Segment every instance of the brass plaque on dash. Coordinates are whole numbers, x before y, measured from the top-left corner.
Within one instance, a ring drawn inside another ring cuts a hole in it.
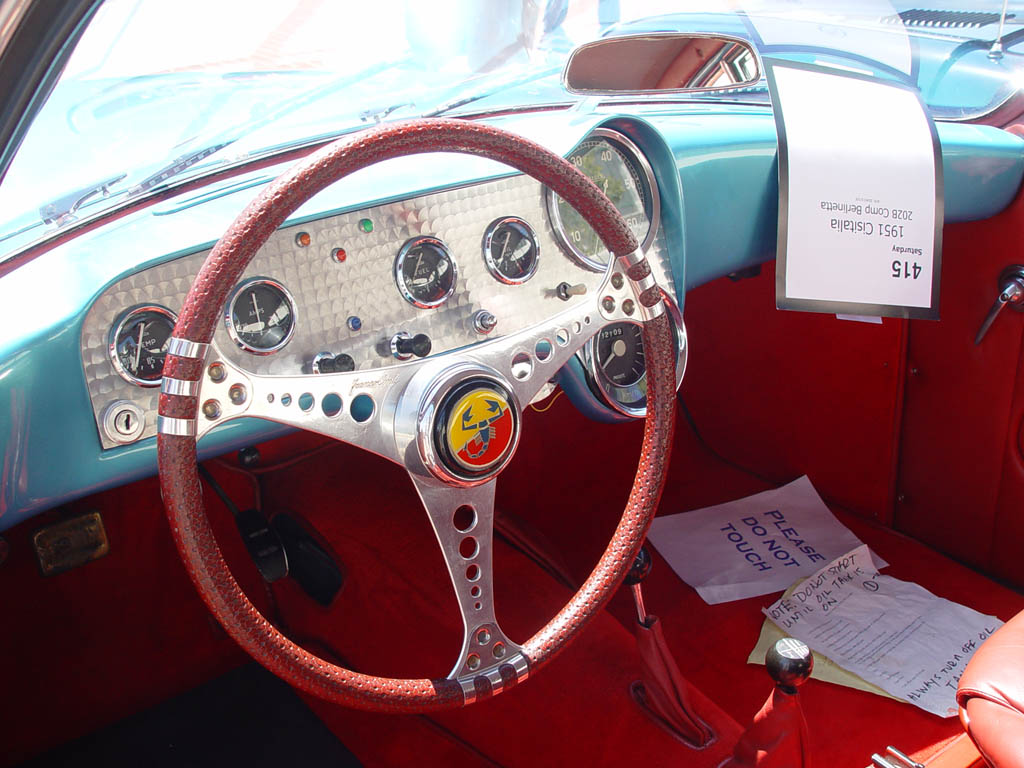
[[[106,555],[109,551],[109,545],[100,514],[93,512],[60,522],[41,529],[34,534],[32,540],[43,576],[49,576],[63,572]]]

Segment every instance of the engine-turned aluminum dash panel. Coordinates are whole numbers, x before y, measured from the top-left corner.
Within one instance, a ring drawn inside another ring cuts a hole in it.
[[[397,364],[389,343],[396,333],[428,334],[434,355],[520,330],[566,307],[555,291],[562,282],[596,291],[604,277],[575,264],[558,246],[548,218],[542,185],[528,176],[518,176],[450,189],[402,201],[344,213],[278,230],[259,251],[239,281],[265,276],[282,284],[294,298],[297,320],[289,344],[270,355],[254,355],[238,347],[220,322],[214,337],[212,352],[255,374],[309,374],[313,359],[322,352],[349,355],[358,370]],[[177,312],[208,251],[204,250],[136,273],[111,285],[95,302],[85,318],[81,343],[84,372],[103,448],[120,445],[103,430],[103,414],[114,401],[131,401],[146,415],[140,439],[155,434],[159,389],[134,386],[116,374],[107,349],[110,329],[127,307],[157,303]],[[425,309],[411,305],[401,294],[394,277],[395,260],[404,243],[417,236],[432,236],[444,242],[458,267],[454,292],[437,308]],[[540,255],[535,274],[524,284],[512,285],[495,280],[483,258],[482,243],[490,224],[502,216],[515,216],[527,222],[536,234]],[[649,255],[657,280],[671,292],[671,272],[663,235],[658,233]],[[483,310],[497,318],[497,326],[482,334],[477,316]]]

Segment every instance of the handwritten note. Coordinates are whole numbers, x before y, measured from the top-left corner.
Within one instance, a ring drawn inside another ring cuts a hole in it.
[[[842,667],[894,695],[938,716],[951,717],[956,715],[955,689],[967,663],[982,642],[1003,624],[998,618],[983,615],[965,606],[940,598],[918,585],[878,573],[867,547],[863,545],[831,561],[796,587],[792,593],[764,609],[765,614],[786,633],[801,640]]]
[[[861,541],[834,517],[805,476],[781,488],[708,508],[656,518],[649,533],[649,539],[681,578],[696,589],[707,603],[714,604],[782,591],[833,558],[856,547]],[[875,559],[878,568],[886,566],[885,560]]]

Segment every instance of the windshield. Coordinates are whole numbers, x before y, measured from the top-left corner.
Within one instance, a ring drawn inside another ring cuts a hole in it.
[[[90,23],[46,104],[37,115],[0,188],[0,258],[102,209],[211,169],[291,145],[330,137],[384,120],[574,103],[579,98],[564,91],[559,77],[570,50],[602,36],[652,30],[722,32],[752,40],[762,53],[818,60],[834,59],[917,85],[936,118],[966,119],[989,111],[1014,93],[1020,82],[1024,14],[1013,3],[1000,37],[1000,3],[930,3],[924,12],[883,0],[844,3],[821,0],[742,0],[729,6],[681,0],[384,0],[362,3],[287,0],[263,4],[237,0],[107,0]],[[755,88],[668,98],[765,103],[768,97],[763,82]]]

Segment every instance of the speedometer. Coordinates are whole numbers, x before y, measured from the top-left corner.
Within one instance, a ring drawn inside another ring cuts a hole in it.
[[[645,249],[650,245],[657,230],[660,213],[660,202],[652,170],[639,149],[625,135],[606,129],[598,129],[569,155],[568,160],[592,180],[609,199],[623,217],[641,245]],[[610,257],[608,251],[595,232],[580,214],[558,195],[549,191],[547,195],[548,209],[558,241],[569,256],[585,267],[600,272],[605,271]]]

